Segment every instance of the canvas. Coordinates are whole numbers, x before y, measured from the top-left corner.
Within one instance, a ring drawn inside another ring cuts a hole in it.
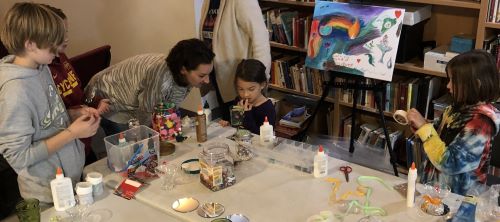
[[[335,71],[388,81],[392,80],[399,38],[401,33],[404,14],[404,9],[333,2],[317,1],[315,7],[308,46],[306,62],[306,66],[317,69]]]

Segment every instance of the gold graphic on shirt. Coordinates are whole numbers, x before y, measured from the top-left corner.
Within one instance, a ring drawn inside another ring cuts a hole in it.
[[[59,94],[63,97],[65,97],[72,94],[73,92],[73,90],[72,89],[77,87],[78,85],[77,77],[76,76],[74,72],[70,67],[69,63],[65,62],[64,65],[67,71],[67,78],[57,84],[57,89]]]

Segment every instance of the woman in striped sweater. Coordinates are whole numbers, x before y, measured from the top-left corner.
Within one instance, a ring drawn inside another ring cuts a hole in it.
[[[499,132],[500,118],[499,111],[491,104],[498,99],[500,91],[500,80],[496,64],[491,54],[480,50],[474,50],[454,57],[447,65],[446,72],[449,80],[447,87],[453,97],[453,104],[445,109],[443,115],[432,123],[428,123],[417,110],[413,109],[409,111],[407,116],[412,128],[422,141],[427,158],[425,162],[420,182],[425,183],[438,181],[449,185],[452,192],[463,195],[476,185],[485,183],[487,170],[489,166],[491,144],[494,137]]]
[[[100,124],[108,136],[128,129],[127,121],[136,117],[142,125],[151,125],[151,118],[155,105],[161,102],[172,102],[177,105],[181,103],[187,95],[192,87],[199,87],[203,84],[209,84],[209,75],[213,68],[214,53],[201,41],[197,39],[181,40],[173,47],[168,55],[160,54],[145,54],[134,56],[112,66],[96,74],[90,81],[85,90],[88,99],[103,98],[110,100],[110,111],[104,114]]]

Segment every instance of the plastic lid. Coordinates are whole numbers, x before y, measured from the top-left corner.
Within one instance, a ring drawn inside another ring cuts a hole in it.
[[[266,115],[265,117],[263,125],[264,124],[265,125],[269,125],[268,117]]]
[[[76,184],[76,193],[79,195],[92,193],[93,189],[92,184],[89,182],[80,182]]]
[[[61,167],[58,167],[56,171],[56,178],[63,178],[64,176],[63,172]]]
[[[318,151],[319,153],[323,153],[324,151],[323,147],[321,146],[323,145],[319,145],[319,150]]]
[[[97,184],[101,183],[103,179],[103,175],[101,173],[95,172],[92,172],[88,173],[85,179],[86,181],[91,183],[92,184]]]

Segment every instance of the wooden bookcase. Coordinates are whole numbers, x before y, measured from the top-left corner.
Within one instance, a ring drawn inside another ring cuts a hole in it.
[[[500,33],[500,24],[485,22],[487,13],[488,4],[488,0],[474,1],[476,0],[391,0],[396,3],[415,3],[425,5],[432,5],[432,17],[426,22],[424,30],[423,40],[435,40],[438,46],[442,45],[449,44],[453,35],[464,33],[476,36],[476,41],[475,48],[479,49],[483,47],[483,41],[486,35],[493,33],[495,34]],[[410,72],[416,75],[446,77],[446,73],[429,70],[423,68],[423,61],[418,58],[414,58],[407,62],[403,63],[397,63],[395,67],[395,75],[399,72]],[[303,2],[292,0],[259,0],[261,7],[272,7],[279,8],[283,7],[292,8],[298,11],[313,14],[315,2]],[[338,96],[326,100],[334,105],[333,124],[333,135],[339,135],[338,128],[342,110],[349,109],[352,105],[339,100]],[[283,44],[271,42],[271,51],[285,51],[306,56],[307,49],[290,46]],[[287,89],[275,86],[269,88],[286,93],[291,93],[316,99],[320,97],[319,96],[296,91],[292,89]],[[359,107],[362,111],[361,116],[365,113],[375,113],[376,110],[363,107]],[[392,121],[392,112],[383,112],[387,119]],[[390,2],[386,0],[385,3]]]

